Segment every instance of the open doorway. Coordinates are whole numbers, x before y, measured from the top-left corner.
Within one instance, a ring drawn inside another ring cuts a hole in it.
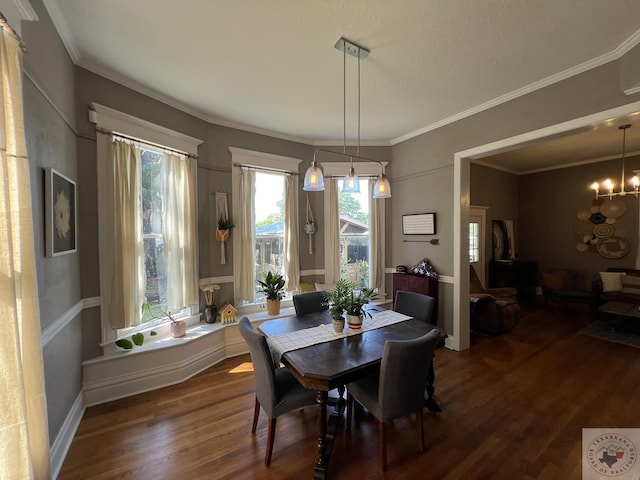
[[[640,101],[572,120],[463,151],[454,154],[454,267],[453,304],[453,334],[448,345],[455,350],[464,350],[470,347],[469,299],[469,250],[468,233],[470,214],[470,162],[491,155],[519,148],[553,138],[567,136],[615,119],[640,112]]]

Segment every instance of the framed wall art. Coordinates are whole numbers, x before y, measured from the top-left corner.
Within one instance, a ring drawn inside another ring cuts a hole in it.
[[[51,257],[76,252],[77,248],[76,205],[76,183],[70,179],[51,168],[45,168],[45,241],[46,255]]]
[[[410,214],[402,216],[402,233],[406,235],[436,235],[436,213],[422,213],[420,214]]]

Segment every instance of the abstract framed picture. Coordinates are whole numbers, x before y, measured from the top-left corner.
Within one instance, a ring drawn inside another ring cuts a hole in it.
[[[46,255],[51,257],[76,252],[77,248],[76,205],[76,183],[70,179],[51,168],[45,168],[45,238]]]

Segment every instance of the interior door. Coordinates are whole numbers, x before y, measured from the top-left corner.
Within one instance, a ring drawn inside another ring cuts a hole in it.
[[[488,207],[474,206],[470,206],[469,227],[469,262],[474,268],[483,285],[487,286],[485,274],[486,268],[485,254],[486,236],[486,211]]]

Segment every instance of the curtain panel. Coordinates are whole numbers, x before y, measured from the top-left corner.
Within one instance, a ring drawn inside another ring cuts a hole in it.
[[[0,479],[50,479],[49,442],[37,281],[36,274],[29,165],[24,133],[22,79],[22,58],[18,40],[3,29],[0,35],[0,78],[2,90],[0,133],[0,211],[0,319],[3,330],[0,340],[0,390],[2,394],[2,407],[0,411]]]

